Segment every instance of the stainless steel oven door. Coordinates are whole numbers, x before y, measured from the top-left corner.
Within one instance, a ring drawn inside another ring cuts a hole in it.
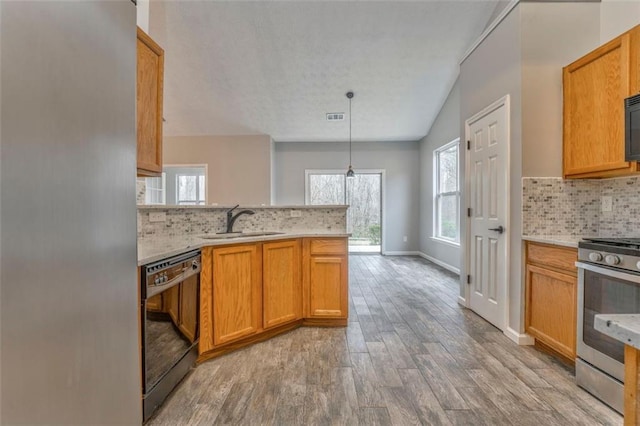
[[[577,330],[577,356],[622,382],[624,381],[624,344],[601,333],[594,328],[594,317],[598,314],[612,314],[635,313],[640,312],[640,275],[615,270],[582,262],[577,262],[578,272],[578,307]]]

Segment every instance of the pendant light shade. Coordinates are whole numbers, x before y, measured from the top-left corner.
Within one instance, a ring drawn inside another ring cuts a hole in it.
[[[351,178],[355,177],[355,173],[352,167],[351,161],[352,153],[352,130],[351,107],[351,101],[355,94],[351,91],[346,93],[346,97],[348,98],[349,102],[349,166],[346,175],[347,178]]]

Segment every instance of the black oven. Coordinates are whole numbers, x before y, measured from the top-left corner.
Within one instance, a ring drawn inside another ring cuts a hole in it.
[[[625,161],[640,161],[640,94],[625,99]]]
[[[143,415],[145,421],[150,417],[174,388],[193,366],[198,355],[199,321],[199,300],[201,257],[199,250],[186,253],[147,265],[142,268],[141,291],[142,370],[143,404]]]

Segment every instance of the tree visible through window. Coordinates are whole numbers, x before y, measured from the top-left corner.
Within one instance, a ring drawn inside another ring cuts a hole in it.
[[[177,205],[196,205],[205,203],[205,175],[193,175],[177,174]]]
[[[458,176],[459,164],[459,149],[458,151],[459,140],[456,140],[434,151],[434,179],[435,183],[434,200],[434,237],[456,243],[459,243],[459,200],[460,196]]]

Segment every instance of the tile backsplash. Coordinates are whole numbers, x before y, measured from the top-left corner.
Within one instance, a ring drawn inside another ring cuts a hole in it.
[[[305,206],[298,209],[294,207],[250,207],[256,214],[241,216],[234,226],[234,231],[254,232],[259,231],[310,231],[346,233],[346,207],[324,207],[320,206],[311,208]],[[138,239],[177,236],[207,234],[225,231],[227,207],[201,207],[191,208],[185,207],[171,208],[145,207],[139,206],[138,211]],[[149,222],[149,215],[151,213],[165,213],[167,220],[160,222]],[[291,210],[299,211],[300,217],[291,217]]]
[[[626,236],[640,237],[640,177],[596,180],[566,180],[559,178],[523,178],[523,200],[522,223],[523,235],[564,235],[613,237]],[[604,195],[612,197],[612,212],[601,212],[601,199]]]

